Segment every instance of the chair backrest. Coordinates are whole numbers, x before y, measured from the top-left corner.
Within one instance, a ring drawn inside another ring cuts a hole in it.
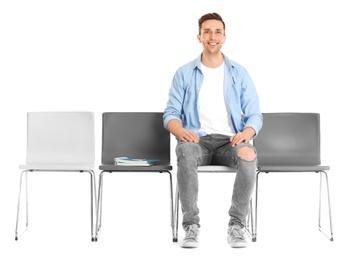
[[[320,114],[316,113],[263,113],[263,127],[256,138],[254,139],[253,144],[257,150],[258,160],[258,165],[318,165],[321,163],[320,148]]]
[[[162,119],[163,113],[159,112],[107,112],[103,114],[102,137],[102,164],[105,165],[114,164],[114,157],[130,157],[140,159],[158,159],[160,164],[170,164],[170,133],[164,128]]]
[[[94,116],[93,112],[29,112],[27,115],[27,153],[26,164],[35,164],[74,165],[79,164],[94,165],[95,159],[95,143],[94,120]]]

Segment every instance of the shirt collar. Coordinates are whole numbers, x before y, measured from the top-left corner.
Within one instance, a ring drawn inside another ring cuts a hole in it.
[[[201,71],[201,60],[202,54],[200,54],[194,61],[194,65],[192,66],[196,69],[197,69]],[[226,66],[230,67],[235,68],[235,64],[228,59],[228,57],[222,53],[224,58],[225,66]]]

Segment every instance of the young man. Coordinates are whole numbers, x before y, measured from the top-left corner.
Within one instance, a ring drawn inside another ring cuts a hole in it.
[[[199,20],[199,33],[197,37],[203,48],[202,54],[196,59],[179,68],[174,76],[169,93],[169,99],[164,114],[164,125],[178,140],[176,151],[178,168],[177,173],[177,179],[183,216],[183,227],[186,233],[181,247],[197,247],[200,224],[199,211],[197,204],[198,194],[198,185],[197,166],[210,164],[225,165],[238,168],[233,189],[232,204],[229,210],[230,220],[229,220],[227,241],[233,247],[247,247],[247,242],[244,235],[245,222],[249,209],[249,204],[255,183],[256,169],[256,151],[249,141],[257,135],[262,126],[262,116],[260,110],[258,96],[254,85],[247,71],[243,67],[227,58],[221,51],[222,46],[226,41],[225,24],[218,13],[209,13],[202,16]]]

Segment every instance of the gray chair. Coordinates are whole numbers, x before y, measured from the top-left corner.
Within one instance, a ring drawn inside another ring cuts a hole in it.
[[[320,114],[316,113],[263,113],[263,128],[253,142],[258,154],[258,170],[256,178],[256,197],[255,228],[254,237],[257,237],[257,221],[258,199],[258,180],[259,174],[263,172],[267,173],[276,172],[295,172],[299,173],[306,172],[320,173],[319,215],[318,222],[319,229],[321,232],[321,196],[322,176],[325,175],[326,179],[330,234],[329,239],[333,241],[332,221],[328,177],[326,172],[331,168],[328,166],[321,165],[320,140]]]
[[[204,166],[199,166],[197,170],[198,173],[236,173],[236,168],[228,167],[229,166],[215,165],[206,165]],[[254,225],[254,220],[252,204],[252,199],[250,202],[250,211],[246,221],[246,230],[253,243],[257,240],[253,237]],[[176,186],[175,205],[175,237],[174,242],[178,242],[179,211],[180,206],[179,205],[179,199],[180,201],[179,194],[178,185]]]
[[[26,164],[18,167],[23,170],[20,176],[20,183],[15,234],[15,240],[17,240],[21,234],[19,231],[19,220],[22,195],[26,197],[25,206],[26,213],[25,232],[28,228],[28,186],[27,181],[29,172],[85,172],[90,174],[91,190],[90,189],[91,199],[91,238],[94,242],[95,232],[94,220],[96,212],[96,192],[95,175],[93,170],[95,159],[95,145],[94,116],[93,112],[29,112],[27,115],[27,149]],[[23,186],[23,177],[25,179]]]
[[[170,133],[164,128],[162,119],[163,113],[159,112],[105,112],[102,118],[102,155],[100,169],[99,181],[98,212],[97,217],[96,242],[102,225],[102,209],[103,187],[103,174],[106,172],[110,173],[121,172],[149,172],[168,173],[170,181],[170,199],[171,223],[173,238],[175,237],[174,230],[174,213],[173,206],[172,177],[171,173],[172,167],[170,164]],[[157,159],[158,161],[155,165],[149,166],[123,166],[114,164],[114,157],[129,157],[139,159]]]

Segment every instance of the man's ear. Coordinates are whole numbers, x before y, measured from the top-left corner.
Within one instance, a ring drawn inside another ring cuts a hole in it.
[[[200,34],[197,34],[197,38],[200,43],[201,43]]]
[[[224,44],[226,41],[227,37],[228,36],[224,35],[224,38],[222,42]]]

